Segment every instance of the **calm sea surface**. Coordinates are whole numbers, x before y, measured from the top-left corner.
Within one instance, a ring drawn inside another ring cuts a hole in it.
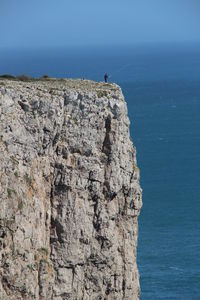
[[[101,81],[106,71],[111,75],[110,80],[120,84],[126,97],[131,123],[131,135],[137,148],[137,158],[141,173],[141,184],[143,188],[143,207],[139,221],[139,234],[138,263],[142,291],[141,300],[148,300],[166,299],[195,300],[200,300],[200,142],[200,45],[168,45],[145,47],[122,47],[69,49],[18,50],[0,50],[0,73],[27,74],[34,76],[39,76],[46,74],[57,77],[87,78]]]

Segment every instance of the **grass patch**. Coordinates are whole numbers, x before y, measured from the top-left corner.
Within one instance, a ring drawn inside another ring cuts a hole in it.
[[[12,198],[13,194],[15,194],[15,191],[13,189],[7,188],[7,193],[9,198]]]
[[[98,90],[97,93],[97,97],[100,98],[107,97],[108,96],[108,92],[104,90]]]
[[[137,170],[137,166],[134,162],[133,167],[133,171],[136,172]]]
[[[49,252],[47,248],[43,247],[41,248],[39,248],[38,251],[43,254],[43,255],[48,256]]]
[[[19,175],[17,171],[16,172],[15,170],[14,175],[17,179],[18,177],[19,179]]]
[[[27,267],[30,271],[35,271],[39,269],[39,266],[37,262],[33,264],[28,264]]]
[[[22,210],[23,208],[23,201],[22,200],[18,200],[18,210]]]
[[[32,186],[32,180],[27,173],[26,175],[25,173],[24,178],[24,179],[27,184],[27,185]]]

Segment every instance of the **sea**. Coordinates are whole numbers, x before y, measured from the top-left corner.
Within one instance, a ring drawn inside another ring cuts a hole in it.
[[[129,46],[67,47],[63,48],[5,49],[0,49],[0,73],[18,75],[25,74],[38,77],[46,74],[53,77],[83,78],[101,81],[106,71],[109,75],[109,81],[119,84],[122,88],[127,103],[129,116],[131,122],[130,129],[131,136],[137,149],[137,159],[141,175],[141,185],[143,189],[143,206],[139,219],[139,235],[137,261],[140,274],[141,294],[141,300],[155,300],[159,299],[174,300],[200,300],[200,294],[200,44],[185,43],[169,44],[148,44]]]

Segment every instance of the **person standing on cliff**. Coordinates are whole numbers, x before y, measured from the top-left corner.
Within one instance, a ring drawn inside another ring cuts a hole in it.
[[[107,84],[108,80],[108,75],[109,74],[105,73],[104,78],[104,79]]]

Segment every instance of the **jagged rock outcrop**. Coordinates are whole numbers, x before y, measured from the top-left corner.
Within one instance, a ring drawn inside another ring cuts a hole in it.
[[[112,299],[128,299],[133,300],[139,298],[139,284],[136,260],[136,253],[138,229],[137,220],[141,205],[141,189],[139,185],[139,173],[136,163],[136,154],[129,135],[129,124],[126,105],[119,87],[114,84],[95,83],[90,81],[56,80],[25,82],[5,80],[0,80],[0,299],[5,300],[37,299],[54,300],[75,299],[79,300]]]

